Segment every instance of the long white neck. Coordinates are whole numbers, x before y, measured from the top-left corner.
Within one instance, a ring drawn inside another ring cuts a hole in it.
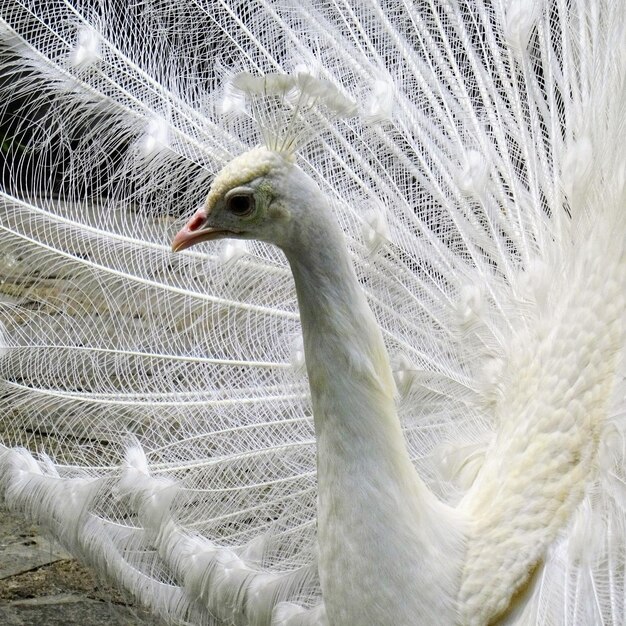
[[[454,602],[458,585],[461,541],[450,511],[434,499],[417,475],[409,457],[394,404],[394,382],[382,336],[355,275],[342,236],[322,198],[317,198],[316,217],[306,228],[299,244],[286,251],[295,280],[304,337],[305,355],[312,396],[318,456],[318,528],[322,590],[331,624],[376,624],[455,623]]]
[[[357,280],[341,239],[334,233],[325,233],[315,250],[303,249],[290,261],[296,285],[304,338],[306,361],[313,402],[316,433],[319,444],[326,442],[332,446],[341,441],[346,442],[337,449],[327,450],[333,455],[328,459],[331,469],[344,459],[348,464],[347,469],[364,469],[369,466],[378,473],[385,471],[389,478],[399,478],[398,472],[413,471],[406,449],[394,402],[395,387],[387,354],[380,331]],[[326,450],[320,445],[320,463]],[[327,468],[321,466],[322,476]]]

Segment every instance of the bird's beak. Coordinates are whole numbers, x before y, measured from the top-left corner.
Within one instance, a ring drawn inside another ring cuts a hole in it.
[[[211,228],[205,226],[207,219],[207,213],[205,209],[201,207],[192,217],[182,229],[177,233],[172,241],[172,251],[177,252],[190,247],[200,242],[210,240],[231,236],[235,234],[229,231]]]

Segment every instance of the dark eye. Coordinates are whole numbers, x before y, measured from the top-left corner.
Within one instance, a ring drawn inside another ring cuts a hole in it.
[[[233,195],[227,199],[227,209],[232,213],[238,216],[245,216],[250,214],[254,208],[254,198],[250,195]]]

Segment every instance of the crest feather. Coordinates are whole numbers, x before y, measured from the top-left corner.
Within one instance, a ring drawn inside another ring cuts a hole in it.
[[[356,104],[329,81],[323,80],[305,72],[294,74],[271,73],[263,75],[256,75],[245,72],[233,76],[231,86],[245,96],[250,105],[250,113],[258,124],[265,146],[270,150],[286,155],[291,155],[314,136],[323,127],[336,119],[354,115],[357,109]]]

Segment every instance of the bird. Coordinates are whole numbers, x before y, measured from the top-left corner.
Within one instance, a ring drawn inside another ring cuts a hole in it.
[[[622,150],[626,121],[626,6],[605,0],[357,2],[223,1],[121,3],[117,0],[28,3],[11,0],[0,9],[2,159],[0,285],[0,492],[7,506],[37,524],[79,559],[129,592],[169,623],[302,626],[544,624],[623,624],[626,619],[626,372],[624,361],[626,274],[626,167]]]

